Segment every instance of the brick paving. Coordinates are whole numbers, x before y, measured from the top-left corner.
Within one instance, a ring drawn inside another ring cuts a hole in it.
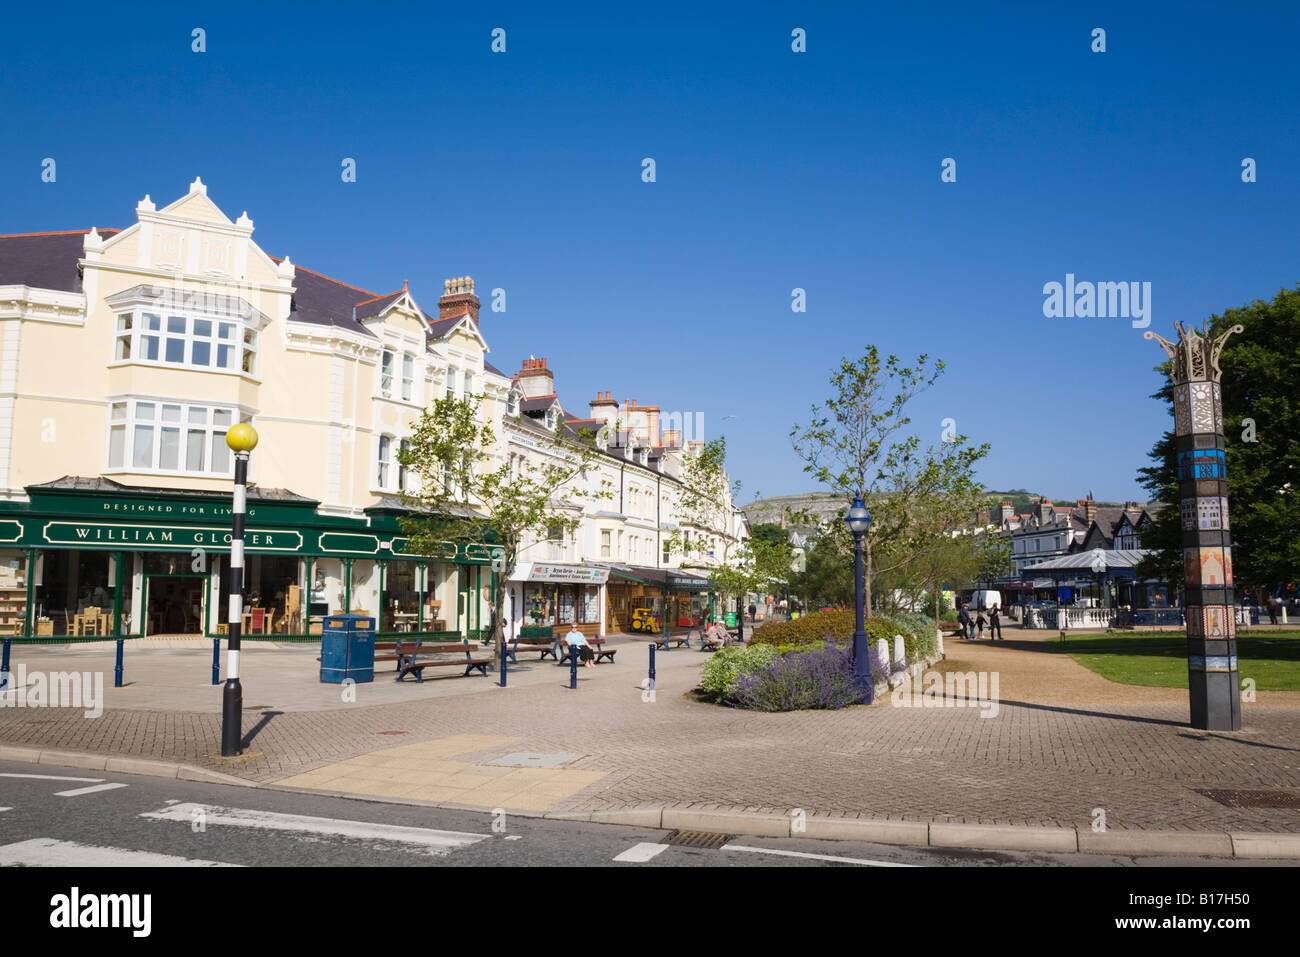
[[[1052,648],[1048,635],[1011,628],[1005,643],[947,641],[948,658],[937,670],[997,671],[1001,701],[995,718],[974,707],[906,708],[883,703],[839,711],[768,714],[733,710],[699,702],[689,693],[707,656],[685,649],[660,654],[655,701],[643,701],[644,644],[624,639],[619,664],[582,671],[579,690],[564,688],[567,670],[533,663],[505,690],[479,679],[443,678],[447,693],[382,705],[244,716],[245,733],[259,725],[248,754],[233,760],[220,759],[218,714],[151,710],[143,687],[138,708],[113,708],[94,721],[63,710],[0,709],[0,741],[9,744],[148,757],[211,768],[259,782],[271,782],[396,745],[466,734],[508,736],[512,743],[464,756],[481,763],[512,751],[580,754],[568,769],[605,772],[598,782],[554,804],[552,811],[569,812],[660,806],[819,813],[876,819],[1088,827],[1095,807],[1105,809],[1108,829],[1300,831],[1300,810],[1226,807],[1195,792],[1200,788],[1300,791],[1300,692],[1262,692],[1245,707],[1244,732],[1202,732],[1189,729],[1186,691],[1119,685],[1099,677]]]

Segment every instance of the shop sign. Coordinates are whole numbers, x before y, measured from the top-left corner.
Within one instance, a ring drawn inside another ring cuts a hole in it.
[[[232,531],[198,526],[109,524],[52,521],[45,524],[42,530],[43,541],[51,545],[76,545],[88,547],[141,546],[148,549],[165,549],[170,548],[190,550],[196,548],[229,549],[232,539]],[[300,532],[284,529],[247,529],[245,533],[245,548],[257,551],[297,552],[302,549],[303,541]]]
[[[504,549],[500,546],[492,546],[475,542],[452,542],[448,541],[432,543],[430,555],[418,555],[410,551],[410,540],[404,537],[395,537],[391,543],[391,550],[394,555],[411,557],[416,559],[423,558],[441,559],[466,564],[496,565],[504,559]]]
[[[513,576],[513,580],[559,582],[564,583],[603,584],[608,580],[609,569],[583,566],[541,564],[530,563],[517,570],[526,573],[521,576],[517,574]]]
[[[686,577],[668,574],[665,582],[667,589],[679,591],[708,591],[713,586],[706,580],[693,577]]]
[[[380,548],[378,536],[371,534],[343,533],[338,532],[325,532],[320,534],[318,541],[319,550],[326,553],[367,554],[377,554]]]

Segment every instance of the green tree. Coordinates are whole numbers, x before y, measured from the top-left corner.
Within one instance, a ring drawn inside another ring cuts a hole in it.
[[[1234,576],[1239,588],[1247,586],[1265,592],[1294,581],[1300,565],[1300,401],[1300,291],[1282,289],[1270,303],[1262,300],[1209,317],[1208,332],[1213,337],[1240,323],[1244,331],[1228,338],[1221,356],[1223,408]],[[1144,486],[1164,506],[1143,536],[1142,545],[1155,551],[1137,570],[1142,577],[1158,577],[1181,589],[1183,582],[1180,508],[1173,433],[1168,431],[1154,445],[1150,454],[1152,465],[1138,471]],[[1167,382],[1153,395],[1172,409],[1172,384]],[[1167,377],[1169,362],[1156,367]]]
[[[790,434],[795,452],[805,461],[804,470],[836,492],[850,497],[861,495],[870,508],[870,498],[888,474],[882,467],[892,459],[892,470],[909,465],[916,448],[913,439],[898,444],[893,437],[911,423],[904,410],[911,399],[934,383],[945,367],[938,359],[928,365],[929,356],[921,354],[912,366],[891,355],[882,362],[875,346],[869,344],[857,362],[844,358],[830,379],[832,394],[822,405],[812,405],[810,422],[792,427]],[[872,544],[881,538],[874,522],[863,539],[865,601],[868,614],[872,608]]]
[[[537,453],[517,468],[496,454],[497,437],[491,425],[480,418],[480,398],[447,398],[436,399],[422,414],[409,439],[407,449],[398,452],[398,462],[418,479],[418,491],[406,494],[405,501],[417,509],[417,515],[400,519],[413,554],[441,555],[442,542],[464,540],[490,542],[497,557],[494,594],[499,635],[506,582],[526,538],[572,532],[581,522],[581,500],[608,496],[586,489],[583,477],[601,454],[590,429],[575,431],[561,421]]]
[[[670,554],[697,559],[710,567],[710,578],[718,587],[724,600],[748,589],[749,574],[746,563],[750,558],[748,550],[743,551],[732,533],[734,518],[733,503],[741,488],[740,482],[731,480],[726,470],[726,438],[721,435],[684,458],[678,478],[677,497],[678,528],[667,535],[664,540]],[[700,530],[720,531],[720,546],[709,561],[707,543]]]

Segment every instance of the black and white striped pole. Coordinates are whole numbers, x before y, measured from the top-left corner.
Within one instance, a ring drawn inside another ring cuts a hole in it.
[[[231,427],[226,436],[227,445],[235,454],[235,465],[232,518],[232,536],[230,548],[227,665],[227,678],[223,692],[222,733],[222,757],[235,757],[240,753],[242,720],[242,689],[239,675],[241,630],[243,609],[244,555],[247,467],[249,454],[257,445],[258,435],[251,425],[244,423]]]

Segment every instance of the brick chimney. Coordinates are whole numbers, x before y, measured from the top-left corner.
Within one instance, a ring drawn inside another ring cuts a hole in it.
[[[610,391],[598,392],[596,399],[589,402],[590,418],[599,420],[612,429],[618,417],[618,402],[612,399]],[[614,444],[615,437],[610,435],[610,443]]]
[[[624,428],[636,435],[640,444],[648,446],[652,444],[650,426],[652,413],[657,430],[659,407],[637,405],[637,399],[629,399],[622,408],[622,419]]]
[[[1000,515],[1002,523],[1015,517],[1013,502],[1008,501],[1002,501],[1000,504]]]
[[[480,302],[474,292],[475,283],[472,277],[465,276],[444,280],[444,294],[439,300],[439,319],[455,318],[468,314],[476,325],[478,325]]]
[[[1097,507],[1091,489],[1086,500],[1083,504],[1085,512],[1085,521],[1090,527],[1096,517],[1097,511]]]
[[[552,371],[546,368],[547,359],[531,357],[524,362],[522,369],[515,376],[526,399],[555,394],[554,380]]]
[[[1049,498],[1041,497],[1037,506],[1036,517],[1040,526],[1048,524],[1052,514],[1052,506]]]

